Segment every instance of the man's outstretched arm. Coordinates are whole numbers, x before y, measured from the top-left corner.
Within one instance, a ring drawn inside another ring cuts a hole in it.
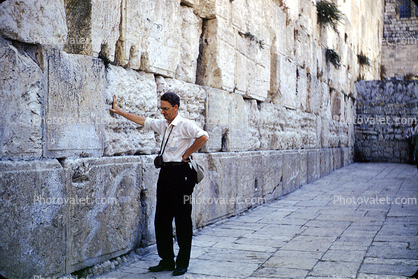
[[[143,125],[144,125],[146,118],[144,117],[128,113],[121,110],[119,108],[117,105],[117,102],[116,95],[114,95],[113,98],[112,108],[109,109],[110,111],[120,115],[138,124]]]

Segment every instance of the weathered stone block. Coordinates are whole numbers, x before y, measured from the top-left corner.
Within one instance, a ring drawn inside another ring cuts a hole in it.
[[[206,105],[206,117],[207,119],[206,128],[209,133],[209,143],[207,143],[206,151],[242,151],[249,150],[247,130],[248,130],[248,117],[247,106],[241,95],[214,89],[207,88],[208,92],[208,99]]]
[[[226,0],[193,0],[196,2],[195,3],[194,7],[196,12],[201,18],[208,19],[213,19],[219,16],[224,18],[224,19],[228,18],[229,9],[230,1]]]
[[[69,29],[67,42],[64,50],[69,53],[81,54],[98,57],[99,53],[107,60],[114,61],[116,45],[120,35],[119,30],[121,22],[121,0],[114,0],[103,2],[88,0],[90,1],[65,0],[65,4],[68,29]]]
[[[342,167],[342,149],[340,148],[336,148],[334,149],[333,150],[333,170],[336,170]]]
[[[321,176],[321,163],[320,159],[321,159],[318,148],[313,150],[308,150],[307,157],[307,171],[308,175],[307,182],[309,183],[314,181],[320,178]]]
[[[155,1],[137,1],[129,0],[122,2],[122,15],[120,37],[116,49],[116,60],[118,64],[132,68],[154,73],[169,77],[174,77],[180,58],[181,19],[180,12],[180,0],[172,1],[165,1],[161,0]]]
[[[182,18],[181,29],[181,41],[180,45],[181,51],[180,62],[176,70],[175,78],[181,80],[191,83],[195,83],[196,79],[197,60],[199,53],[199,44],[200,38],[202,31],[202,20],[194,14],[192,9],[188,7],[182,6],[180,9],[180,13]]]
[[[51,47],[62,48],[67,38],[67,32],[66,17],[63,0],[54,1],[50,0],[30,0],[24,1],[10,0],[0,2],[0,34],[5,37],[22,42],[32,44],[38,44]]]
[[[300,168],[299,179],[299,184],[302,185],[307,184],[308,182],[308,151],[304,150],[299,150],[299,159],[300,165],[299,170]]]
[[[198,215],[195,223],[198,228],[216,220],[232,215],[236,210],[237,203],[236,199],[239,194],[238,190],[240,177],[239,176],[240,171],[239,167],[241,164],[234,153],[212,153],[207,155],[207,163],[203,163],[203,166],[207,166],[207,177],[205,178],[204,185],[198,185],[194,192],[193,196],[195,199],[194,210]]]
[[[229,118],[228,112],[229,98],[229,93],[225,91],[211,88],[207,87],[206,89],[208,95],[206,105],[206,130],[209,134],[209,140],[203,148],[208,152],[217,152],[222,150],[226,140],[225,134],[228,130],[229,124],[228,120]]]
[[[305,69],[299,68],[297,68],[297,92],[298,106],[302,111],[306,111],[307,108],[308,90],[307,74]]]
[[[158,117],[157,109],[159,105],[159,101],[157,95],[157,88],[154,75],[149,73],[135,71],[131,69],[126,69],[116,66],[109,66],[106,71],[106,75],[107,83],[105,91],[105,100],[109,107],[105,109],[103,119],[108,125],[104,126],[105,132],[105,139],[104,154],[108,156],[119,154],[146,154],[157,153],[159,149],[159,145],[154,132],[143,130],[141,126],[122,117],[109,112],[107,109],[111,107],[113,95],[117,95],[118,105],[121,109],[130,113],[147,117]]]
[[[284,176],[283,169],[283,152],[279,151],[268,151],[266,152],[262,152],[263,158],[263,163],[260,170],[263,174],[261,182],[263,186],[263,196],[266,200],[270,200],[275,199],[285,194],[284,190],[283,177]]]
[[[296,65],[292,61],[287,59],[283,59],[282,69],[281,73],[282,73],[280,80],[280,92],[282,96],[282,105],[288,108],[293,109],[297,109],[296,98]]]
[[[301,184],[300,183],[300,160],[299,162],[300,157],[298,153],[290,151],[285,151],[283,154],[283,182],[284,194],[287,193],[291,192],[299,188]]]
[[[38,158],[42,157],[42,145],[43,137],[42,132],[43,98],[43,81],[41,68],[33,60],[31,56],[35,53],[36,49],[29,48],[29,52],[21,51],[12,45],[7,41],[0,37],[0,74],[2,78],[0,80],[0,89],[4,104],[3,108],[0,112],[0,157],[25,159]]]
[[[261,146],[261,141],[259,140],[263,137],[262,136],[260,132],[260,117],[261,113],[260,111],[260,107],[257,101],[253,99],[246,99],[245,102],[247,107],[248,123],[248,129],[246,133],[248,134],[247,150],[259,150]]]
[[[330,149],[321,149],[320,152],[320,173],[321,177],[328,175],[331,171],[331,158]]]
[[[65,274],[65,263],[66,243],[65,234],[66,226],[65,179],[64,172],[60,164],[55,160],[48,161],[14,162],[0,162],[0,201],[2,205],[0,209],[0,221],[2,225],[0,232],[1,243],[0,248],[0,255],[2,259],[0,263],[0,273],[7,278],[31,278],[36,275],[46,277]]]
[[[225,19],[217,18],[218,19],[208,20],[204,26],[203,31],[203,35],[201,41],[199,62],[199,66],[197,70],[197,76],[196,83],[212,87],[229,91],[233,91],[235,87],[235,74],[236,58],[235,41],[231,41],[221,35],[228,35],[233,38],[238,35],[233,32]]]
[[[105,86],[105,68],[103,63],[99,59],[95,59],[87,56],[75,55],[70,55],[60,51],[52,49],[44,52],[45,60],[47,67],[46,72],[48,76],[47,101],[46,122],[46,131],[45,156],[48,157],[89,156],[101,156],[103,153],[103,128],[102,121],[104,110],[103,94]]]
[[[250,149],[248,145],[248,116],[247,107],[244,100],[242,96],[238,94],[231,93],[229,96],[230,100],[228,110],[229,118],[228,116],[229,129],[226,135],[226,139],[227,145],[226,149],[229,151],[244,151]]]
[[[71,272],[100,262],[106,259],[126,253],[139,245],[147,231],[144,230],[148,216],[149,204],[155,204],[155,196],[149,193],[155,191],[155,185],[151,188],[145,189],[142,182],[143,174],[142,157],[121,157],[119,158],[85,159],[64,160],[64,166],[67,184],[66,194],[67,198],[76,202],[68,204],[67,255],[67,272]]]

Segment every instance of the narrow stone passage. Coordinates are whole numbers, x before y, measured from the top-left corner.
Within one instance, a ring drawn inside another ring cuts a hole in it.
[[[245,213],[205,228],[193,237],[192,258],[188,272],[179,278],[377,278],[405,278],[415,273],[418,268],[418,173],[416,167],[407,164],[355,163],[336,171],[285,196],[276,201],[258,207]],[[158,263],[158,254],[154,252],[128,265],[121,266],[114,271],[94,278],[116,278],[120,279],[149,278],[172,278],[171,272],[149,273],[147,268]]]

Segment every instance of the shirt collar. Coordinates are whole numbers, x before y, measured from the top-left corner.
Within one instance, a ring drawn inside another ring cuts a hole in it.
[[[170,125],[169,125],[168,124],[167,120],[166,123],[165,123],[168,128],[170,126],[171,125],[176,126],[178,123],[182,118],[179,113],[178,113],[174,120],[172,121]]]

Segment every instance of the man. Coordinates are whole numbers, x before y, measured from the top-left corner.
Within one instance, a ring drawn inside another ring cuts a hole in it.
[[[418,168],[418,130],[412,137],[412,144],[414,147],[414,156],[415,162],[417,165],[417,170]]]
[[[145,129],[151,129],[164,136],[162,142],[163,164],[160,171],[157,186],[157,201],[155,219],[155,228],[158,253],[161,259],[158,265],[149,268],[150,272],[173,271],[174,276],[182,275],[187,272],[190,258],[192,235],[192,221],[191,217],[192,207],[191,202],[186,202],[184,197],[192,194],[196,181],[196,173],[189,165],[189,157],[206,143],[208,139],[208,134],[192,122],[181,117],[178,113],[180,99],[175,93],[167,92],[161,96],[161,112],[165,119],[157,120],[131,114],[118,109],[116,96],[114,96],[111,111],[124,117],[138,124],[143,125]],[[180,248],[175,263],[173,248],[172,225],[173,218],[175,219],[177,240]]]
[[[412,142],[412,138],[414,134],[418,131],[416,125],[416,121],[414,120],[411,127],[407,129],[406,133],[405,133],[408,143],[408,163],[410,164],[414,164],[417,162],[414,162],[414,146]]]

